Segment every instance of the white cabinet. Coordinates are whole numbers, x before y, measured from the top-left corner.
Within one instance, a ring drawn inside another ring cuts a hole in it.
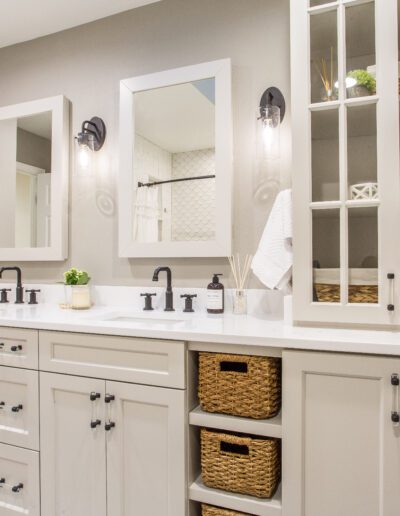
[[[16,516],[22,514],[26,516],[40,516],[39,472],[39,453],[37,452],[3,444],[0,444],[0,516]]]
[[[10,366],[19,368],[38,369],[38,331],[12,328],[1,327],[0,330],[0,365]]]
[[[0,442],[35,450],[39,450],[39,399],[38,372],[29,370],[0,366]]]
[[[185,391],[92,379],[49,373],[40,373],[41,418],[42,496],[42,516],[152,516],[185,516],[186,493],[185,468]]]
[[[393,228],[400,223],[398,41],[398,0],[291,0],[292,125],[293,135],[294,291],[294,319],[299,322],[351,323],[393,325],[400,324],[400,302],[398,285],[400,280],[400,237]]]
[[[324,353],[285,351],[283,355],[284,380],[283,385],[283,516],[398,516],[400,504],[400,426],[392,422],[392,413],[399,411],[399,387],[392,384],[392,374],[400,375],[400,359]]]
[[[107,499],[109,516],[185,516],[186,502],[185,457],[185,391],[112,382],[107,382],[107,393],[116,398],[108,404],[107,421],[115,422],[115,427],[107,432]]]
[[[106,456],[104,434],[104,402],[105,382],[100,380],[47,373],[40,373],[41,482],[42,516],[106,516]],[[91,422],[100,419],[102,424],[91,429]]]

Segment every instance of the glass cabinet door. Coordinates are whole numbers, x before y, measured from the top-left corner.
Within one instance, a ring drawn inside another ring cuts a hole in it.
[[[294,138],[293,149],[294,174],[293,179],[295,247],[294,288],[295,319],[301,321],[368,322],[372,324],[392,324],[400,318],[390,306],[396,304],[394,282],[400,274],[400,236],[394,236],[390,228],[394,221],[400,225],[399,149],[398,48],[397,20],[400,10],[400,0],[292,0],[292,93]],[[306,84],[300,83],[301,65],[307,70]],[[296,246],[300,235],[309,245]],[[304,57],[300,52],[298,44],[303,45]],[[400,298],[397,309],[400,315]]]

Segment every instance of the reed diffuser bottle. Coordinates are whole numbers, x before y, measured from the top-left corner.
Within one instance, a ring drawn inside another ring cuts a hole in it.
[[[247,254],[243,264],[241,264],[241,260],[239,255],[236,257],[229,257],[229,260],[231,267],[236,286],[233,297],[233,313],[238,315],[242,315],[247,313],[247,292],[245,289],[249,275],[252,256]]]

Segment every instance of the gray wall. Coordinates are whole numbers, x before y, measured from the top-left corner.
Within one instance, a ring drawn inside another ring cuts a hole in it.
[[[71,169],[70,221],[70,258],[67,262],[23,264],[25,279],[40,281],[60,281],[64,270],[71,265],[89,270],[94,282],[100,284],[151,285],[150,277],[155,266],[165,262],[173,267],[175,285],[205,287],[214,271],[230,275],[226,259],[118,259],[116,210],[110,215],[110,201],[115,203],[115,179],[117,171],[119,79],[231,56],[233,64],[233,104],[235,163],[234,223],[235,252],[254,252],[268,216],[270,204],[258,206],[253,201],[255,154],[255,115],[258,101],[266,87],[274,85],[281,88],[289,104],[289,0],[165,0],[157,3],[54,35],[0,50],[0,106],[64,93],[71,101],[72,138],[79,130],[82,121],[95,115],[103,117],[108,125],[108,139],[102,155],[103,167],[96,179],[80,178]],[[290,108],[282,127],[281,186],[288,186],[290,177]],[[260,286],[253,278],[251,286]]]
[[[51,141],[47,139],[19,128],[17,130],[17,161],[29,165],[43,169],[49,174],[51,171]]]

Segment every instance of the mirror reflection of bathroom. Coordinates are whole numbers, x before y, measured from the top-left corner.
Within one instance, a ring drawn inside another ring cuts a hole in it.
[[[212,78],[134,93],[135,125],[134,161],[133,167],[134,181],[133,201],[134,205],[133,228],[133,241],[145,243],[176,241],[213,241],[216,235],[215,204],[216,195],[215,172],[215,79]]]
[[[2,220],[6,220],[8,224],[2,224],[0,234],[0,248],[34,248],[50,246],[50,211],[52,126],[52,120],[51,111],[21,118],[4,120],[0,122],[1,147],[0,159],[2,188],[0,192],[0,214]]]

